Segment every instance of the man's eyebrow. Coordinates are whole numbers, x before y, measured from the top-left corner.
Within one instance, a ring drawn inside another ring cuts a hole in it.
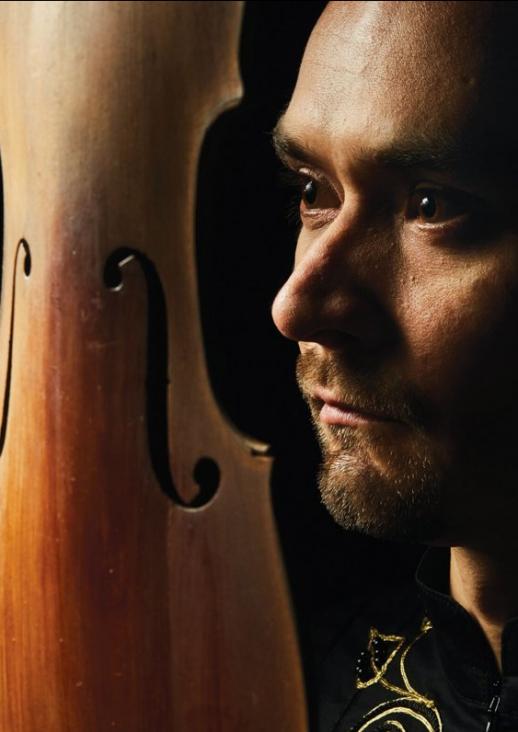
[[[432,140],[424,138],[408,138],[394,143],[378,150],[367,152],[363,157],[368,161],[385,168],[391,168],[403,170],[419,168],[440,171],[446,171],[468,167],[470,162],[470,156],[463,146],[446,137],[439,137]]]
[[[483,186],[518,185],[518,141],[514,139],[510,140],[506,135],[482,134],[475,132],[471,134],[466,132],[459,138],[438,131],[434,136],[422,135],[408,135],[378,149],[358,148],[354,151],[356,164],[400,172],[416,170],[440,172],[453,174],[461,180],[476,182]],[[284,115],[282,115],[272,133],[273,145],[277,155],[283,163],[289,167],[296,163],[304,163],[318,167],[322,166],[325,162],[315,147],[306,143],[303,137],[286,130],[283,124]]]
[[[404,169],[422,168],[447,171],[467,163],[466,157],[461,149],[450,139],[446,137],[440,137],[435,140],[428,140],[424,138],[408,138],[377,150],[360,149],[357,154],[357,158],[360,162],[385,168]],[[288,164],[293,161],[313,163],[318,162],[318,154],[298,137],[290,134],[284,130],[281,118],[272,132],[273,145],[276,153],[281,161]]]
[[[311,163],[316,162],[318,157],[315,152],[295,136],[290,135],[284,131],[282,124],[282,116],[272,131],[272,140],[274,149],[277,156],[283,163],[288,164],[292,161],[306,162]]]

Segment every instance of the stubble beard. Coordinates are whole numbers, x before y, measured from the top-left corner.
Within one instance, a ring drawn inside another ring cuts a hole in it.
[[[335,521],[345,529],[359,532],[380,539],[419,542],[436,542],[445,532],[442,518],[444,484],[431,453],[426,437],[416,424],[413,428],[411,449],[404,449],[395,441],[392,446],[385,444],[383,438],[363,429],[321,424],[319,418],[319,407],[309,396],[310,388],[318,384],[340,389],[339,393],[345,393],[338,383],[342,377],[338,365],[318,363],[310,354],[300,355],[297,365],[297,380],[310,409],[322,456],[318,479],[322,501]],[[407,418],[412,411],[404,399],[381,394],[374,401],[370,390],[370,404],[375,403],[377,408],[392,413],[396,410]],[[362,385],[363,403],[368,401],[365,397],[367,390]]]

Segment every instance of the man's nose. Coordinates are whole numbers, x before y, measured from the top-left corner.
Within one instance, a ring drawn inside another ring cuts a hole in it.
[[[353,343],[367,352],[375,351],[388,340],[392,339],[394,328],[385,303],[389,273],[383,256],[376,258],[375,245],[350,228],[333,225],[305,248],[304,253],[297,257],[293,272],[276,297],[271,311],[275,325],[283,335],[294,341],[316,343],[334,350],[340,350]]]

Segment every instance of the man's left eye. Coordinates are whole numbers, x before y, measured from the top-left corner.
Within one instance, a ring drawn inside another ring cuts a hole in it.
[[[419,188],[414,191],[409,200],[406,212],[407,219],[413,220],[420,224],[439,224],[461,218],[469,213],[469,203],[466,196],[456,192],[430,188]]]

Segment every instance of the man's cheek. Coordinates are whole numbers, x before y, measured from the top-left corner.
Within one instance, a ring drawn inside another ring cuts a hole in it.
[[[409,378],[441,408],[452,409],[462,400],[476,400],[487,402],[515,387],[518,346],[517,309],[514,303],[503,295],[504,287],[490,287],[479,278],[472,278],[470,282],[464,282],[464,287],[455,287],[451,284],[415,294],[407,308],[405,330],[409,361]]]

